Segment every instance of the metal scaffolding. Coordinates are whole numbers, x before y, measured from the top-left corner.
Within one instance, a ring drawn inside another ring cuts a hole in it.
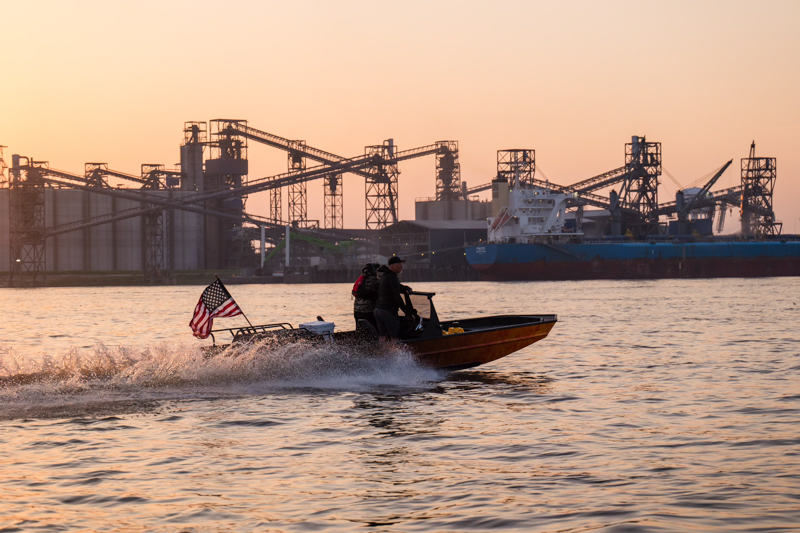
[[[270,200],[270,209],[269,220],[276,224],[281,224],[282,220],[282,199],[281,188],[274,188],[269,190]]]
[[[366,178],[366,224],[368,228],[383,227],[388,223],[397,219],[397,161],[434,154],[443,154],[448,151],[452,153],[457,150],[457,142],[445,141],[399,153],[394,149],[392,140],[386,141],[382,146],[367,147],[365,153],[375,155],[376,164],[368,166],[350,166],[347,162],[353,160],[315,148],[244,125],[230,123],[229,132],[260,143],[289,152],[296,152],[296,157],[302,157],[331,167],[331,172],[324,175],[327,184],[332,183],[327,179],[330,175],[343,173],[339,167],[346,165],[346,171]],[[326,200],[332,211],[326,214],[327,220],[325,224],[332,225],[333,217],[338,215],[333,209],[340,204],[328,185],[326,189]],[[304,221],[305,227],[312,227],[316,221]],[[460,175],[456,179],[450,178],[456,184],[460,179]],[[339,180],[337,192],[341,190],[341,180]],[[296,180],[296,184],[308,180]],[[448,166],[445,161],[443,168]],[[337,223],[342,218],[338,216]]]
[[[108,170],[108,163],[88,162],[85,165],[84,177],[93,185],[99,187],[108,187],[109,185],[106,179],[106,173]]]
[[[288,209],[289,213],[289,222],[299,227],[305,227],[308,219],[307,212],[307,183],[303,181],[289,186]],[[301,173],[306,170],[306,158],[303,154],[306,142],[302,140],[291,141],[291,146],[297,149],[290,149],[287,156],[288,162],[288,169],[290,174]]]
[[[156,283],[161,281],[166,276],[164,260],[165,251],[164,240],[164,210],[156,210],[142,216],[142,233],[143,237],[142,242],[143,249],[142,258],[143,264],[142,268],[143,274],[143,280],[148,283]]]
[[[461,186],[460,164],[458,158],[458,145],[457,141],[439,141],[437,144],[441,145],[442,150],[436,154],[436,201],[458,200],[463,197],[463,192]]]
[[[662,160],[661,143],[653,142],[646,142],[645,137],[633,136],[631,143],[627,143],[625,148],[626,158],[626,173],[621,192],[619,196],[622,201],[635,209],[640,214],[640,219],[633,222],[637,235],[648,235],[658,233],[658,193],[659,177],[662,172]]]
[[[230,128],[231,132],[257,142],[276,148],[287,151],[289,173],[296,173],[304,171],[307,166],[307,160],[333,165],[346,161],[346,158],[308,146],[304,141],[294,141],[247,126],[237,125]],[[342,189],[341,172],[336,172],[325,176],[326,227],[341,228],[342,213],[340,208],[342,204],[341,193]],[[290,187],[290,197],[287,203],[290,213],[294,215],[294,220],[290,215],[290,220],[295,226],[309,228],[318,225],[317,221],[307,221],[307,187],[304,183],[298,182]],[[271,207],[271,219],[277,221],[280,217],[281,192],[273,189],[270,195]],[[351,169],[352,172],[368,177],[369,173],[360,169]]]
[[[159,190],[165,166],[162,164],[141,164],[141,178],[144,182],[143,189],[155,190]]]
[[[184,144],[201,144],[208,141],[208,134],[206,122],[196,121],[188,121],[184,123]]]
[[[513,187],[517,179],[521,185],[533,186],[535,182],[535,150],[529,149],[510,149],[508,150],[498,150],[497,155],[497,178],[506,180]]]
[[[9,209],[10,221],[10,251],[11,257],[10,286],[33,286],[44,282],[46,274],[45,233],[45,186],[39,169],[48,165],[44,162],[30,161],[26,158],[14,155],[9,185],[10,189]],[[20,166],[20,159],[25,159],[25,169]]]
[[[741,159],[741,184],[743,190],[740,211],[743,234],[753,234],[757,236],[768,235],[780,235],[783,225],[775,220],[772,202],[774,188],[776,180],[776,158],[760,157],[755,157],[755,144],[753,140],[750,150],[749,157]]]
[[[7,167],[3,157],[3,149],[8,147],[6,146],[0,145],[0,188],[5,188],[6,184],[8,183],[5,171]]]
[[[366,225],[368,229],[380,229],[397,222],[398,177],[399,173],[397,161],[395,160],[396,148],[392,139],[387,139],[383,144],[365,147],[365,155],[380,158],[380,162],[372,167],[372,175],[366,179],[365,186]]]
[[[334,173],[324,177],[324,227],[327,229],[343,229],[343,182],[341,173]]]
[[[242,124],[246,127],[246,120],[215,119],[210,121],[211,131],[211,137],[208,145],[210,149],[210,156],[206,163],[206,191],[241,187],[247,184],[247,159],[247,139],[232,132],[231,124],[236,125]]]

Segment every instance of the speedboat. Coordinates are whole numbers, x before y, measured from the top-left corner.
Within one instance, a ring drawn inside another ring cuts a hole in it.
[[[404,325],[401,337],[397,342],[407,347],[420,365],[437,369],[457,370],[475,367],[501,358],[545,338],[558,320],[556,315],[501,315],[453,320],[440,321],[433,302],[434,293],[412,292],[405,296],[407,304],[417,311],[414,316],[403,317]],[[232,345],[245,345],[257,342],[269,341],[286,342],[309,341],[313,343],[332,343],[361,350],[367,355],[379,355],[382,345],[373,327],[366,321],[360,320],[355,331],[334,331],[334,324],[317,317],[318,321],[301,324],[296,328],[288,323],[279,323],[214,330],[210,333],[215,346],[208,347],[206,353],[210,356],[216,355]],[[229,345],[217,345],[214,334],[229,333],[233,338]]]

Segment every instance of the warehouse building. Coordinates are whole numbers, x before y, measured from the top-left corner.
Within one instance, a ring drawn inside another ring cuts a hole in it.
[[[468,220],[405,220],[379,230],[379,252],[381,256],[389,257],[395,254],[407,259],[405,279],[412,279],[416,277],[411,271],[437,271],[454,274],[462,271],[467,278],[471,270],[464,256],[464,244],[485,241],[487,236],[487,222],[483,220],[474,221]]]

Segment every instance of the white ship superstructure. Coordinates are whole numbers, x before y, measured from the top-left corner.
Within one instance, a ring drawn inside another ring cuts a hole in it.
[[[565,228],[567,202],[576,197],[575,193],[558,191],[531,185],[522,185],[517,182],[512,189],[508,191],[508,205],[500,207],[496,215],[488,220],[488,241],[493,243],[514,242],[520,243],[541,241],[561,236],[573,236],[577,234]]]

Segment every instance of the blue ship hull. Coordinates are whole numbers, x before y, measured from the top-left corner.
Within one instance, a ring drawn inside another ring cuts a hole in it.
[[[480,273],[482,279],[494,281],[517,280],[627,279],[741,277],[800,276],[800,241],[716,241],[712,242],[652,242],[599,242],[568,244],[483,244],[466,247],[466,256],[470,265]]]

